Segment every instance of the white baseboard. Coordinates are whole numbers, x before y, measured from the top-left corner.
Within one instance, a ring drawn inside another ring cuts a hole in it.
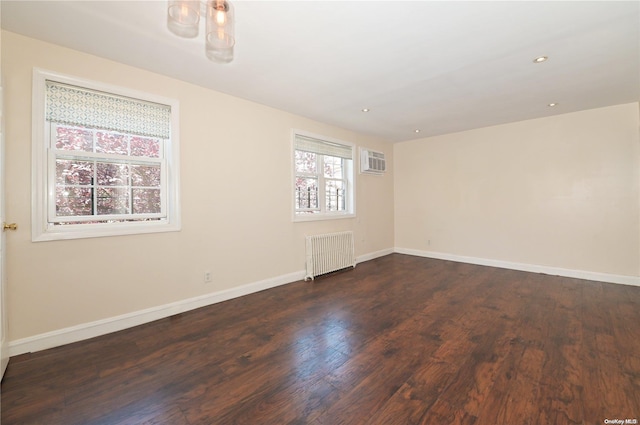
[[[356,264],[357,264],[368,261],[387,255],[394,253],[394,249],[392,248],[387,248],[389,249],[380,250],[375,252],[362,255],[357,257],[356,260]]]
[[[299,271],[225,290],[167,304],[117,316],[53,331],[9,342],[9,355],[14,356],[26,353],[38,351],[87,339],[118,331],[206,306],[301,280],[305,277],[304,271]]]
[[[305,271],[299,271],[225,290],[167,304],[100,320],[57,330],[20,339],[9,342],[9,356],[13,356],[47,349],[84,340],[133,327],[206,306],[297,281],[304,280]],[[356,262],[360,263],[393,253],[394,249],[390,248],[356,257]]]
[[[620,284],[636,286],[640,286],[640,276],[628,276],[561,268],[522,263],[511,262],[474,257],[462,256],[453,254],[396,247],[393,252],[403,254],[445,260],[495,267],[530,272],[574,278],[603,282]]]
[[[217,303],[304,279],[305,271],[300,271],[251,283],[221,291],[117,316],[53,331],[9,342],[9,357],[42,350],[80,341],[118,331]],[[509,269],[612,283],[640,286],[640,277],[632,276],[625,276],[520,263],[463,256],[445,253],[395,247],[358,256],[356,260],[357,264],[394,253],[404,254]]]

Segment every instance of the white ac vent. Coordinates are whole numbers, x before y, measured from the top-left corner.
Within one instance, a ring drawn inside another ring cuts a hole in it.
[[[371,150],[361,149],[360,153],[361,165],[361,173],[383,174],[386,170],[386,164],[385,157],[384,153],[372,151]]]

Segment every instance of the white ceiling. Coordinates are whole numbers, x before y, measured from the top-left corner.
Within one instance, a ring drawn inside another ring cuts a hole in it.
[[[4,29],[163,74],[303,116],[394,142],[640,100],[640,1],[485,2],[481,1],[235,1],[236,23],[235,61],[224,65],[209,62],[204,55],[203,27],[197,39],[185,39],[172,35],[166,28],[166,1],[1,1],[1,22]],[[534,64],[533,58],[543,55],[550,57],[546,63]],[[554,109],[546,105],[551,102],[559,103]]]

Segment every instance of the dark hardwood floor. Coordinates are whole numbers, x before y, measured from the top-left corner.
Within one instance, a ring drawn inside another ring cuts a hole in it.
[[[358,265],[356,269],[307,282],[294,283],[76,344],[12,358],[2,385],[1,424],[137,424],[331,424],[495,424],[604,424],[606,420],[640,419],[640,288],[557,277],[394,254]]]

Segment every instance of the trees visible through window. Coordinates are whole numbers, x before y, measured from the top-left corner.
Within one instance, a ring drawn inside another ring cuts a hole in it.
[[[159,219],[162,215],[162,163],[160,159],[164,141],[156,138],[143,137],[79,127],[73,127],[54,124],[51,132],[54,144],[56,177],[55,182],[55,222],[63,223],[124,221],[134,219]]]
[[[298,219],[305,218],[318,218],[353,215],[353,175],[352,164],[353,146],[317,138],[301,133],[294,133],[294,205],[295,215]]]
[[[177,107],[177,102],[139,93],[40,71],[34,73],[34,91],[37,95],[34,104],[34,122],[42,122],[42,131],[34,127],[34,221],[33,240],[45,240],[179,230],[178,178],[179,174],[178,158]]]

